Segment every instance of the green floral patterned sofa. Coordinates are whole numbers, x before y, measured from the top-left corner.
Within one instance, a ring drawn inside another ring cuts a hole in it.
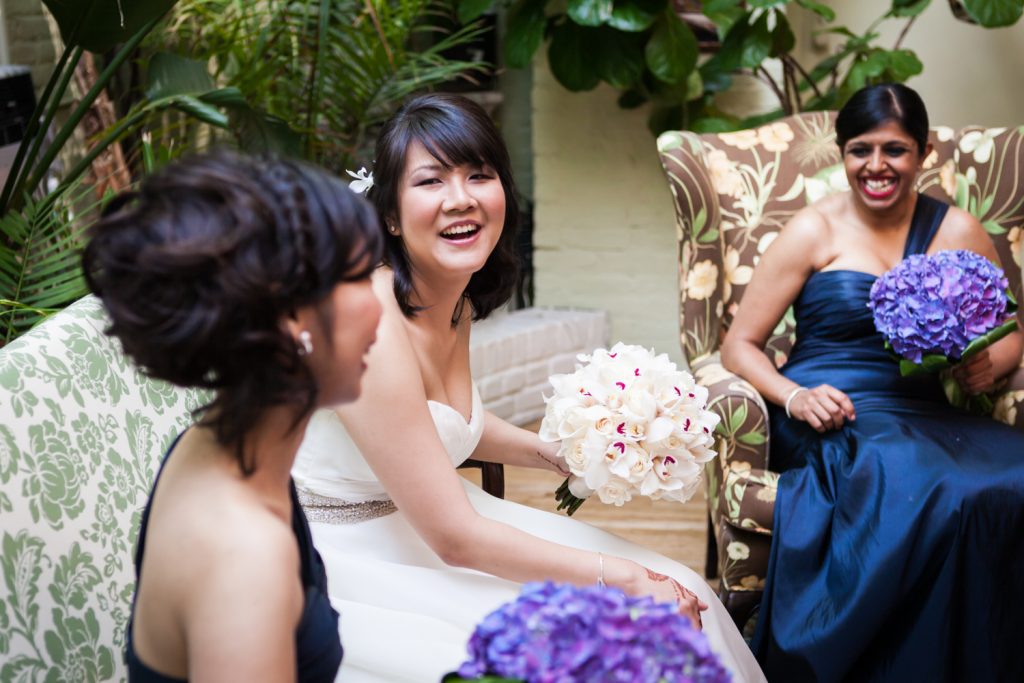
[[[756,129],[721,134],[665,133],[657,140],[661,161],[675,201],[679,248],[680,324],[682,349],[699,383],[709,388],[711,406],[723,417],[718,432],[719,457],[709,464],[706,477],[709,512],[707,576],[720,576],[720,596],[742,628],[759,601],[764,587],[778,477],[770,470],[767,415],[764,402],[751,385],[723,368],[717,351],[760,256],[793,213],[821,196],[848,187],[835,140],[832,113],[818,112],[792,116]],[[1020,250],[1024,218],[1024,128],[998,129],[935,127],[930,134],[935,150],[927,159],[918,183],[921,191],[963,207],[979,218],[994,240],[1013,289],[1019,300],[1021,289]],[[996,401],[995,418],[1024,429],[1024,368],[1012,375]],[[791,309],[773,332],[765,351],[778,367],[784,364],[796,337]]]
[[[119,345],[102,333],[107,322],[97,299],[88,296],[0,350],[0,572],[0,681],[88,682],[126,679],[122,652],[134,581],[132,558],[142,510],[160,458],[174,436],[190,423],[190,411],[199,405],[203,396],[140,376],[122,354]]]

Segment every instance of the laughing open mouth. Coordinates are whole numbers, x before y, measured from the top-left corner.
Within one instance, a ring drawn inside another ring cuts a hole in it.
[[[886,177],[884,178],[865,178],[860,181],[860,184],[865,193],[872,198],[884,198],[890,196],[895,190],[897,183],[897,178]]]
[[[480,230],[481,226],[477,224],[462,224],[447,228],[441,233],[441,237],[450,241],[457,241],[469,239],[477,234]]]

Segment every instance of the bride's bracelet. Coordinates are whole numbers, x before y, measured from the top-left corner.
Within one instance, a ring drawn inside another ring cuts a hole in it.
[[[790,410],[790,406],[792,401],[796,395],[803,391],[808,391],[807,387],[799,386],[794,389],[790,392],[785,400],[784,407],[787,418],[792,418]]]
[[[598,551],[599,565],[599,573],[597,585],[602,588],[606,587],[604,568],[604,558],[602,553]]]

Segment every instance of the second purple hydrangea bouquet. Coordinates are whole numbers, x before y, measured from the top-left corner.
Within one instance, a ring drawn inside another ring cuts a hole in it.
[[[654,602],[651,597],[633,598],[614,588],[597,586],[581,587],[544,582],[526,584],[517,598],[489,614],[477,627],[468,644],[470,658],[454,673],[445,677],[445,683],[464,681],[520,683],[552,683],[622,681],[633,683],[725,683],[732,678],[711,650],[706,636],[679,613],[674,605]]]
[[[940,251],[933,255],[911,255],[878,279],[871,288],[868,306],[872,309],[876,327],[899,358],[901,374],[906,376],[920,372],[943,372],[981,351],[1016,329],[1016,304],[1007,289],[1008,283],[1003,271],[983,256],[966,250]],[[990,413],[993,405],[987,396],[968,396],[947,372],[943,380],[950,403],[981,413]]]

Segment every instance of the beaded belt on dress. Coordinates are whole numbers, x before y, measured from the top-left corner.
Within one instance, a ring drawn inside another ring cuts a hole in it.
[[[307,519],[311,522],[316,522],[336,524],[347,524],[365,521],[385,516],[398,510],[390,499],[376,500],[354,503],[335,498],[314,494],[298,488],[298,499],[305,512]]]

